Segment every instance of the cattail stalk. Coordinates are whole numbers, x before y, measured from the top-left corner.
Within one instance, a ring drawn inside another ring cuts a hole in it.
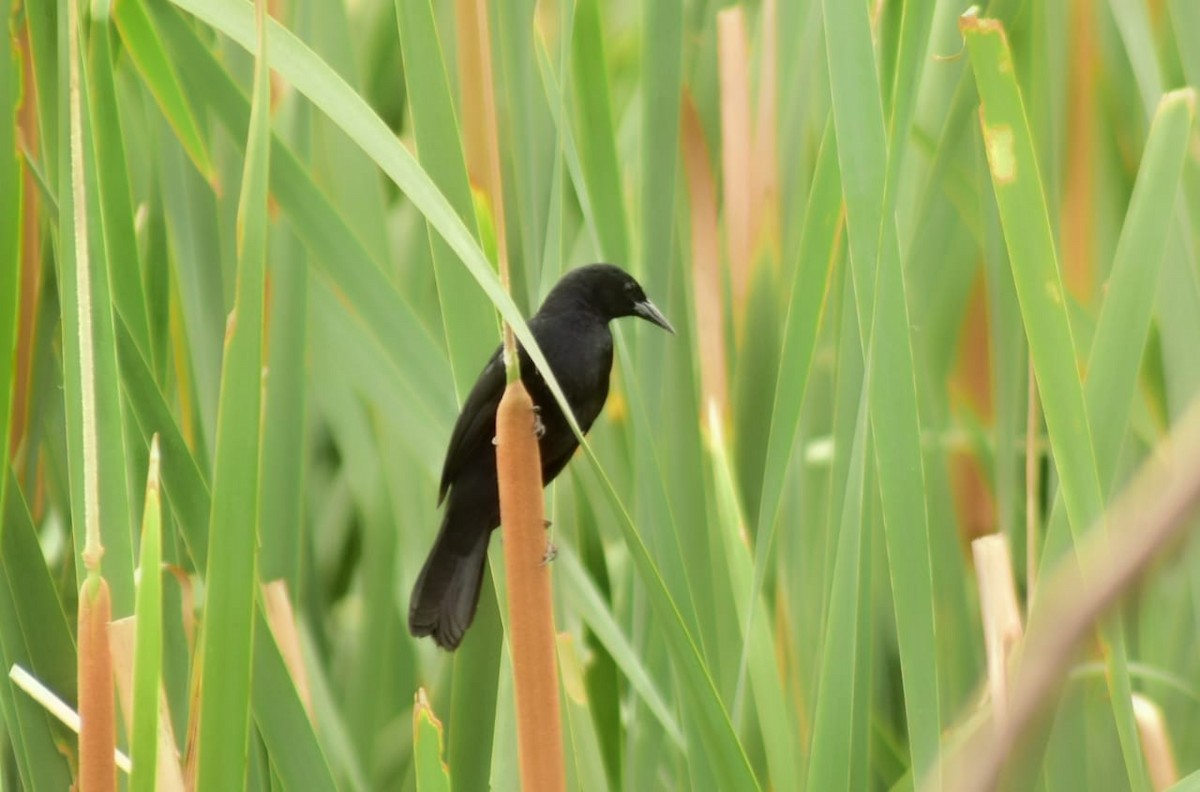
[[[78,680],[80,725],[79,748],[79,789],[83,792],[99,792],[116,789],[116,766],[114,752],[116,741],[114,716],[115,704],[112,661],[108,641],[108,625],[111,618],[111,600],[108,584],[102,577],[89,575],[82,588],[78,608]]]
[[[511,645],[517,710],[519,764],[522,788],[528,792],[565,789],[565,775],[549,571],[544,562],[546,547],[540,458],[533,403],[521,380],[518,350],[512,326],[503,323],[503,349],[508,385],[498,408],[496,432],[498,476],[509,610],[509,640]],[[476,43],[476,50],[463,60],[466,72],[480,78],[471,81],[471,94],[465,97],[467,119],[468,159],[473,181],[481,180],[490,201],[495,230],[499,279],[506,294],[511,292],[490,34],[488,28],[488,4],[486,0],[463,0],[459,3],[460,35]]]
[[[78,610],[78,675],[80,730],[79,789],[83,792],[97,792],[116,789],[115,738],[115,703],[112,662],[108,642],[108,625],[111,618],[111,598],[108,585],[101,575],[102,547],[100,529],[95,387],[93,352],[91,291],[83,152],[78,28],[79,20],[77,0],[68,1],[69,115],[74,237],[82,409],[85,545],[81,560],[88,574],[80,590]]]
[[[510,382],[498,407],[496,428],[499,489],[509,611],[509,637],[512,653],[517,715],[519,766],[523,789],[529,792],[565,789],[565,773],[549,568],[545,562],[546,542],[540,456],[536,434],[534,404],[520,379]]]

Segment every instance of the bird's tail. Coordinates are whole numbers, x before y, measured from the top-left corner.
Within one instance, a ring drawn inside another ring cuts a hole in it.
[[[449,650],[457,648],[474,617],[479,598],[487,552],[490,531],[482,531],[465,553],[451,540],[444,524],[413,589],[409,611],[409,630],[416,637],[431,636],[440,647]]]

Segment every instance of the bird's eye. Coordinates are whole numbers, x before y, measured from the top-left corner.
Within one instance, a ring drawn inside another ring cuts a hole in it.
[[[633,282],[626,282],[623,287],[626,292],[633,292],[638,286]]]

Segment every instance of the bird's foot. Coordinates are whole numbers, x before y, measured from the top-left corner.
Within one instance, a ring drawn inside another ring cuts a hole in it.
[[[543,519],[543,525],[544,529],[549,530],[553,525],[552,521],[547,519]]]
[[[558,552],[557,546],[552,543],[548,542],[545,552],[539,566],[545,566],[547,565],[556,559]]]
[[[540,416],[540,407],[536,405],[532,408],[534,415],[534,432],[536,437],[540,440],[546,433],[546,428]]]

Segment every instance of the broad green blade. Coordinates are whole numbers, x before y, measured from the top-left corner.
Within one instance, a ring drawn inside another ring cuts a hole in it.
[[[867,748],[866,731],[870,708],[870,692],[863,673],[871,664],[871,526],[864,507],[871,494],[865,488],[869,442],[869,428],[867,418],[868,393],[864,387],[861,394],[849,464],[849,473],[839,529],[825,644],[818,689],[807,785],[811,789],[854,789],[863,787]]]
[[[213,179],[214,171],[205,137],[200,130],[191,106],[161,39],[156,35],[150,22],[143,0],[118,0],[114,5],[114,18],[128,52],[153,94],[198,170],[209,180]]]
[[[895,610],[906,713],[914,775],[923,778],[933,769],[941,737],[941,720],[931,540],[911,335],[904,275],[902,271],[895,220],[879,175],[887,172],[888,150],[880,92],[866,5],[826,1],[823,6],[835,126],[838,142],[853,283],[866,365],[877,474],[882,501],[888,561]]]
[[[981,99],[980,120],[984,143],[1024,323],[1061,490],[1072,531],[1076,539],[1103,512],[1104,502],[1077,360],[1078,350],[1067,311],[1066,298],[1030,129],[1003,27],[998,22],[967,15],[960,19]],[[1134,722],[1123,629],[1119,622],[1107,631],[1111,702],[1131,787],[1140,790],[1147,784],[1141,750]]]
[[[206,587],[205,629],[201,648],[197,787],[235,789],[245,785],[247,768],[257,567],[264,310],[267,231],[267,190],[270,147],[269,126],[269,69],[266,57],[265,0],[257,4],[260,53],[255,69],[255,88],[238,212],[237,287],[234,310],[227,329],[218,418]]]
[[[415,763],[416,785],[418,792],[444,792],[450,789],[450,773],[443,759],[444,729],[424,698],[424,691],[418,693],[418,702],[414,710],[413,738]]]
[[[419,162],[446,197],[468,230],[475,233],[475,214],[446,67],[442,58],[443,48],[430,0],[395,0],[405,67],[405,76]],[[494,349],[499,336],[499,330],[491,304],[486,295],[454,258],[455,254],[438,234],[430,234],[430,241],[449,360],[459,403],[464,399],[480,370]]]
[[[588,231],[587,241],[589,250],[594,250],[603,255],[604,244],[601,240],[599,209],[593,205],[588,189],[588,182],[578,142],[567,109],[571,99],[572,80],[561,79],[562,70],[561,64],[569,58],[565,52],[559,59],[560,68],[557,73],[551,63],[545,42],[540,37],[537,42],[537,52],[539,71],[558,137],[562,161],[569,176],[569,181],[583,221]],[[566,257],[559,251],[549,247],[546,256],[555,266],[543,268],[543,293],[548,290],[562,270],[564,262],[557,260]],[[571,23],[567,30],[573,29],[574,14],[565,17],[563,24]],[[574,36],[563,36],[565,46],[574,42]],[[565,249],[568,240],[562,239],[559,246]],[[566,219],[564,210],[563,225]]]
[[[110,264],[110,277],[114,306],[129,328],[140,349],[149,356],[151,349],[148,311],[142,281],[142,270],[135,232],[129,171],[114,80],[111,44],[112,29],[106,20],[94,19],[90,26],[88,62],[88,72],[91,79],[91,120],[97,157],[97,174],[104,233],[103,237],[107,260]]]
[[[560,548],[555,569],[573,610],[579,613],[600,642],[605,646],[629,683],[642,699],[668,736],[679,748],[685,747],[682,731],[649,673],[615,620],[606,603],[569,548]]]
[[[19,775],[27,789],[61,789],[70,784],[72,777],[68,763],[58,748],[58,742],[68,739],[65,730],[41,706],[9,681],[8,668],[17,663],[64,699],[75,701],[77,680],[74,667],[75,647],[65,614],[56,592],[51,570],[47,568],[28,509],[14,479],[6,472],[8,483],[3,532],[0,536],[0,648],[5,671],[0,686],[0,702],[8,735],[13,742]]]
[[[656,618],[656,625],[664,632],[683,693],[688,698],[688,709],[696,720],[693,725],[702,743],[706,761],[712,769],[719,788],[742,789],[756,789],[760,787],[698,648],[633,522],[591,448],[584,446],[594,471],[601,481],[604,493],[617,518],[620,529],[644,585]]]
[[[338,789],[324,754],[325,749],[318,740],[315,728],[304,708],[263,611],[260,600],[255,616],[253,689],[250,694],[253,704],[254,720],[273,767],[286,788],[330,792]]]
[[[268,278],[271,285],[268,302],[267,357],[268,378],[265,391],[260,509],[261,542],[258,571],[264,583],[282,579],[293,602],[302,597],[301,572],[305,547],[310,540],[306,506],[309,442],[307,429],[310,416],[308,398],[311,268],[308,250],[296,229],[290,227],[275,227],[268,242]],[[290,115],[279,119],[280,136],[289,140],[297,159],[314,165],[317,159],[315,141],[320,130],[314,129],[315,112],[307,103],[297,103]],[[337,7],[312,4],[296,9],[296,25],[308,31],[320,28],[336,28],[319,12],[341,10]],[[365,203],[370,200],[370,189],[359,190]],[[360,220],[375,223],[366,210]],[[272,137],[273,161],[278,142]],[[359,175],[349,168],[349,177]]]
[[[583,187],[594,212],[600,255],[604,260],[616,263],[628,262],[629,246],[627,224],[614,139],[615,131],[599,0],[581,0],[576,4],[574,16],[575,28],[572,38],[571,77],[579,121],[577,141],[584,179]],[[672,1],[646,6],[655,8],[677,5]],[[670,43],[665,49],[672,50],[676,47]]]
[[[136,621],[133,677],[134,681],[131,748],[132,771],[129,788],[135,792],[153,792],[156,788],[157,752],[174,750],[174,746],[157,746],[162,658],[162,519],[159,492],[160,453],[156,435],[151,442],[150,459],[143,516],[135,613]]]
[[[323,785],[331,790],[335,786],[312,727],[309,723],[287,669],[272,637],[269,641],[261,638],[272,634],[260,612],[255,630],[259,639],[254,642],[253,702],[255,722],[272,756],[273,765],[284,779],[291,779],[293,786]],[[139,355],[124,333],[126,341],[121,351],[125,382],[140,423],[156,426],[163,432],[162,470],[163,484],[185,540],[192,549],[197,567],[204,568],[207,556],[208,517],[210,506],[208,483],[192,457]]]
[[[1160,103],[1147,142],[1100,311],[1088,361],[1085,395],[1102,492],[1111,493],[1122,443],[1125,438],[1151,322],[1184,163],[1184,158],[1195,112],[1196,91],[1187,89],[1167,94]],[[1069,542],[1066,505],[1060,489],[1047,529],[1047,550],[1042,558],[1045,565],[1058,559],[1057,549]]]
[[[470,739],[485,741],[490,746],[495,746],[497,721],[515,724],[515,720],[499,721],[497,700],[502,671],[504,631],[499,603],[501,592],[494,580],[489,560],[481,586],[482,590],[475,621],[456,654],[452,669],[451,723],[462,723],[466,726],[461,737],[452,733],[448,750],[449,762],[455,770],[451,777],[454,790],[470,790],[487,781],[492,762],[481,759],[491,751],[484,751]],[[475,718],[482,711],[491,717]]]
[[[1193,46],[1190,32],[1200,27],[1200,6],[1185,0],[1168,0],[1167,6],[1170,10],[1170,14],[1177,44],[1177,48],[1187,82],[1194,88],[1200,87],[1200,50]]]
[[[590,710],[591,702],[588,697],[584,680],[583,662],[571,636],[559,634],[557,644],[557,653],[562,679],[562,717],[567,765],[566,770],[568,788],[582,790],[586,792],[606,792],[609,788],[598,737]]]
[[[1027,330],[1055,460],[1072,523],[1081,529],[1103,510],[1076,356],[1076,347],[1065,304],[1066,299],[1029,129],[1002,28],[996,22],[965,17],[962,24],[980,90],[983,136],[1013,272]]]
[[[434,413],[454,394],[443,351],[427,328],[423,325],[408,298],[391,283],[376,260],[350,228],[339,210],[320,190],[313,179],[279,138],[272,138],[271,191],[294,230],[311,250],[312,263],[336,290],[345,294],[355,320],[368,330],[391,360],[391,367],[407,382],[411,397],[420,401],[425,412]],[[165,6],[154,20],[175,51],[190,64],[186,77],[189,89],[201,98],[228,132],[240,133],[248,124],[250,104],[231,77],[177,12]],[[401,345],[390,342],[397,338],[409,339],[414,343]]]
[[[131,414],[141,428],[143,437],[147,440],[157,431],[161,450],[161,483],[188,552],[198,568],[204,569],[207,561],[210,506],[210,490],[206,474],[197,464],[163,394],[155,383],[153,374],[122,321],[117,326],[119,358],[122,382]]]
[[[506,199],[511,276],[518,305],[535,306],[546,290],[543,286],[554,281],[567,263],[563,254],[551,255],[555,242],[554,197],[547,201],[547,190],[553,190],[554,172],[562,165],[555,146],[556,131],[546,96],[541,88],[536,54],[541,27],[535,22],[542,7],[534,0],[515,0],[492,19],[493,45],[493,68],[497,107],[508,109],[499,120],[502,151],[507,150],[508,167],[501,177],[507,186]],[[570,0],[557,11],[563,25],[574,15]]]
[[[449,202],[410,153],[393,135],[383,122],[347,84],[290,33],[271,21],[269,38],[272,42],[272,68],[278,71],[334,121],[373,159],[404,192],[453,250],[515,332],[519,341],[537,368],[545,374],[548,386],[561,407],[567,404],[566,399],[545,358],[513,301],[503,290],[484,253]],[[234,0],[174,0],[175,5],[212,25],[250,51],[257,50],[250,10]],[[573,431],[580,434],[573,413],[567,409],[566,413]]]
[[[642,119],[640,207],[640,271],[645,276],[641,282],[652,293],[666,295],[668,265],[672,258],[673,236],[669,231],[674,221],[680,121],[679,104],[684,41],[682,0],[664,0],[645,4],[642,41]],[[582,0],[577,15],[578,23],[583,27],[578,40],[600,33],[598,23],[593,31],[588,20],[589,11],[600,4],[589,0]],[[606,75],[596,74],[587,82],[601,87],[600,96],[586,101],[600,101],[607,98]],[[603,68],[603,61],[593,67]],[[585,87],[577,85],[577,92]]]
[[[745,649],[757,718],[767,756],[770,786],[777,789],[799,789],[800,783],[795,748],[797,737],[777,663],[778,649],[766,605],[753,586],[753,565],[745,531],[746,525],[733,475],[732,465],[721,428],[721,420],[713,406],[710,412],[708,424],[711,461],[716,489],[718,528],[722,541],[723,555],[731,582],[740,629],[750,635]]]
[[[826,310],[831,278],[836,264],[844,218],[836,139],[831,120],[826,126],[810,195],[806,205],[797,263],[786,317],[780,363],[787,368],[777,379],[764,471],[763,484],[756,537],[754,597],[760,591],[767,567],[767,554],[778,528],[778,519],[787,471],[798,440],[802,406],[805,399],[816,353],[819,329]]]

